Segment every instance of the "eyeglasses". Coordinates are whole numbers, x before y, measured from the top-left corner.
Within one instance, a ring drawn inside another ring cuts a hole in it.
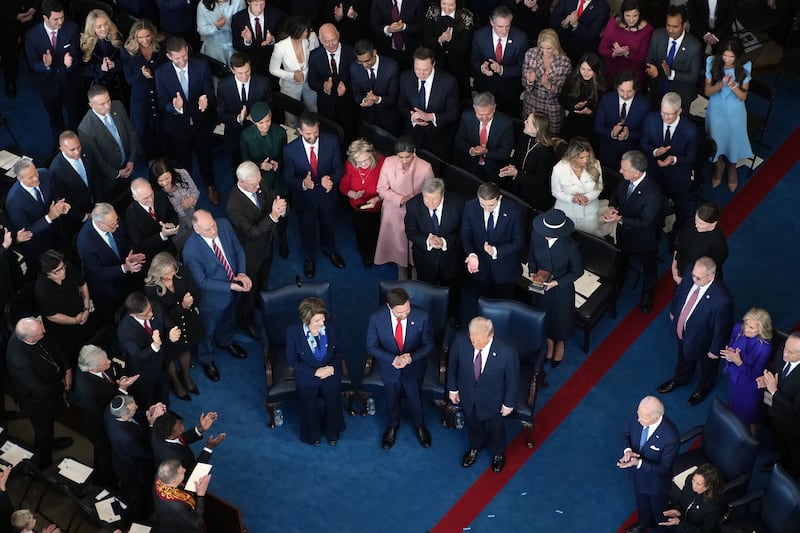
[[[355,163],[359,166],[364,166],[368,165],[372,163],[372,159],[365,159],[361,160],[356,160]]]

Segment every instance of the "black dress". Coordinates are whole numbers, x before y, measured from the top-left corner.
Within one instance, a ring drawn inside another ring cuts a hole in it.
[[[721,280],[723,276],[722,267],[728,256],[728,248],[726,238],[718,225],[714,230],[706,232],[698,232],[692,219],[686,223],[677,233],[674,245],[678,272],[683,273],[689,265],[701,257],[709,257],[714,260],[717,266],[716,277]]]
[[[534,273],[540,270],[545,270],[551,273],[551,280],[558,281],[558,285],[548,290],[542,295],[532,293],[532,302],[533,306],[546,311],[545,326],[547,338],[558,341],[567,339],[571,336],[574,319],[574,304],[575,294],[574,283],[583,273],[583,265],[581,256],[577,245],[571,237],[565,237],[557,239],[552,247],[548,246],[547,239],[531,231],[529,266],[529,271]]]
[[[559,98],[559,102],[564,110],[569,111],[562,126],[562,135],[566,142],[577,136],[583,137],[590,141],[596,153],[597,149],[594,139],[593,125],[599,97],[598,91],[594,89],[592,80],[586,81],[581,76],[577,93],[573,92],[574,88],[567,82],[563,87]],[[590,114],[574,113],[575,104],[586,101],[586,108],[592,110]]]
[[[677,508],[681,514],[679,525],[670,529],[678,533],[718,533],[720,529],[719,523],[722,517],[722,508],[717,500],[709,500],[692,490],[691,478],[687,478],[679,499]]]
[[[441,16],[440,2],[430,3],[426,12],[423,24],[423,45],[434,51],[436,62],[436,67],[446,71],[456,77],[460,100],[469,99],[470,95],[469,81],[470,73],[470,58],[472,42],[472,37],[475,27],[475,20],[472,12],[466,9],[456,9],[453,17],[447,16]],[[451,26],[453,29],[452,39],[441,44],[437,41],[444,31]]]
[[[554,163],[554,151],[552,147],[539,143],[536,138],[523,134],[517,142],[510,162],[517,168],[518,172],[516,178],[506,186],[515,194],[523,199],[529,205],[538,211],[543,212],[551,208],[554,203],[550,184],[552,171]]]
[[[89,59],[84,64],[82,68],[82,73],[89,81],[89,86],[93,86],[99,84],[105,86],[108,90],[111,100],[117,100],[125,102],[122,86],[122,63],[119,49],[114,46],[110,40],[97,39],[95,46]],[[103,59],[107,57],[116,64],[114,68],[107,71],[102,70]]]
[[[130,101],[130,118],[148,160],[154,159],[164,152],[159,142],[159,109],[154,76],[156,69],[167,61],[163,51],[154,51],[149,61],[140,53],[132,56],[127,50],[122,49],[122,59],[125,78],[131,88]],[[154,77],[147,78],[142,72],[142,67],[146,67]]]
[[[188,270],[180,264],[178,270],[173,279],[174,292],[166,291],[160,296],[156,286],[145,286],[145,293],[148,298],[159,302],[175,325],[181,329],[181,337],[175,344],[175,349],[172,353],[181,353],[190,349],[204,337],[204,330],[197,305],[201,298],[201,292]],[[184,308],[182,304],[183,296],[188,292],[192,295],[194,301],[192,307],[188,309]]]

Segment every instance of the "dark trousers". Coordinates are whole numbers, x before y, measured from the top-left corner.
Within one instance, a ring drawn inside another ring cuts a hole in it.
[[[781,464],[791,477],[796,478],[800,477],[800,434],[794,433],[790,433],[779,430],[774,430],[774,436],[775,444],[779,454]]]
[[[46,410],[35,414],[28,414],[30,422],[34,432],[34,447],[38,460],[36,463],[39,468],[43,469],[52,464],[52,454],[54,446],[54,433],[55,411]],[[51,402],[48,398],[45,402]],[[52,402],[58,402],[54,398]]]
[[[185,131],[170,133],[166,134],[174,149],[176,162],[178,167],[190,170],[193,168],[192,159],[192,151],[196,153],[203,182],[206,187],[215,186],[215,181],[213,173],[212,142],[211,132],[202,130],[196,127],[192,127]]]
[[[439,264],[431,265],[427,263],[415,260],[415,267],[417,271],[417,279],[434,285],[448,287],[449,291],[448,297],[449,313],[452,316],[457,316],[460,304],[463,280],[460,271],[456,272],[445,272]]]
[[[661,494],[655,495],[636,492],[635,495],[639,521],[638,524],[644,528],[656,527],[659,521],[664,521],[663,513],[667,508],[667,494]]]
[[[445,161],[449,161],[451,157],[454,135],[450,128],[444,129],[432,125],[412,127],[408,116],[403,117],[405,123],[406,133],[410,134],[414,138],[417,147],[424,148]]]
[[[475,280],[478,290],[479,296],[487,298],[507,300],[513,300],[515,293],[515,283],[496,283],[491,279],[482,280],[477,279]]]
[[[139,405],[145,405],[150,406],[160,401],[169,406],[169,380],[166,373],[163,369],[155,372],[151,370],[144,372],[135,371],[134,374],[139,372],[140,378],[131,386],[131,392]],[[166,356],[165,350],[162,346],[162,349],[157,356],[162,358]]]
[[[298,221],[306,261],[315,261],[320,244],[324,253],[329,255],[335,251],[334,227],[335,229],[334,211],[335,205],[321,205],[317,203],[311,203],[298,208]],[[327,194],[337,194],[334,188]],[[319,233],[319,243],[317,239],[317,226]],[[302,194],[309,194],[308,191]]]
[[[93,481],[100,486],[116,486],[116,477],[113,470],[112,461],[111,445],[105,431],[103,420],[103,413],[91,413],[84,410],[84,417],[89,436],[93,446],[93,467],[95,471]]]
[[[371,260],[374,258],[379,230],[380,224],[380,211],[370,212],[364,212],[352,211],[352,220],[358,248],[363,257]]]
[[[18,23],[7,23],[0,35],[0,56],[2,56],[3,71],[6,84],[11,83],[15,83],[18,77],[19,69],[20,43],[20,38],[22,26]]]
[[[696,208],[690,192],[691,183],[689,175],[684,181],[678,182],[673,180],[659,179],[660,183],[665,196],[671,199],[675,206],[675,211],[676,219],[674,228],[682,228],[688,222],[694,220],[694,213]]]
[[[338,440],[340,432],[344,427],[344,423],[340,398],[340,390],[341,382],[340,375],[335,375],[319,381],[316,385],[298,385],[298,396],[300,408],[300,437],[302,441],[311,444],[320,440],[323,429],[328,440]],[[316,399],[321,396],[323,401],[323,417],[321,418]]]
[[[63,86],[55,91],[49,90],[45,92],[40,92],[41,99],[49,118],[52,133],[56,139],[61,132],[67,129],[77,131],[77,127],[80,120],[79,101],[76,96],[80,93],[76,86]]]
[[[245,322],[249,322],[252,318],[253,310],[256,305],[258,297],[261,291],[268,289],[268,279],[271,271],[272,261],[272,257],[270,256],[254,267],[247,269],[247,274],[250,278],[253,284],[251,290],[241,295],[241,303],[240,316]],[[271,240],[263,245],[271,247],[272,243]]]
[[[499,414],[499,407],[497,413],[486,419],[482,419],[478,418],[475,405],[465,408],[465,417],[468,429],[469,441],[470,449],[480,450],[487,445],[494,455],[503,455],[506,447],[506,441],[505,418]]]
[[[627,276],[627,272],[630,262],[630,258],[634,257],[638,258],[642,265],[643,284],[642,287],[642,295],[653,292],[657,285],[658,280],[657,263],[657,254],[656,250],[644,252],[628,252],[623,249],[621,256],[619,276],[619,285],[622,286]]]
[[[700,366],[700,378],[697,389],[706,393],[714,387],[719,363],[719,359],[711,359],[705,353],[697,355],[696,359],[689,358],[685,352],[683,341],[678,340],[678,360],[673,380],[680,385],[688,384],[692,379],[698,362]]]
[[[416,427],[425,426],[422,405],[421,382],[416,380],[405,380],[401,379],[395,382],[388,382],[384,379],[384,386],[386,391],[387,405],[387,427],[395,427],[399,426],[401,409],[401,394],[404,393],[410,407],[413,422]]]
[[[201,364],[208,364],[214,362],[215,342],[222,346],[228,346],[233,343],[236,324],[239,315],[238,311],[241,300],[239,293],[232,293],[232,298],[230,304],[225,308],[218,308],[210,310],[202,310],[200,314],[205,332],[205,336],[198,346],[198,358]]]

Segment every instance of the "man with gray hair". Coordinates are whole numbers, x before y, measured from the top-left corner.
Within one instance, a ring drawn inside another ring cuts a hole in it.
[[[159,189],[154,191],[150,183],[144,178],[136,178],[130,182],[130,188],[133,201],[128,206],[125,216],[125,226],[133,248],[144,253],[147,261],[146,270],[150,260],[158,253],[167,252],[176,256],[177,250],[171,239],[179,230],[179,219],[166,193]]]
[[[488,92],[476,94],[473,98],[473,110],[462,111],[459,127],[455,137],[453,157],[459,166],[486,181],[496,180],[500,169],[509,159],[514,143],[513,125],[511,119],[501,112],[496,112],[495,96]]]
[[[202,475],[197,481],[194,495],[181,488],[187,473],[185,468],[177,460],[171,459],[162,462],[158,467],[157,475],[154,486],[154,501],[159,520],[159,527],[164,531],[187,533],[201,533],[205,532],[204,521],[204,500],[211,478],[210,474]]]
[[[622,252],[619,275],[621,285],[625,277],[630,256],[637,256],[642,263],[644,275],[640,307],[643,312],[649,313],[653,306],[653,297],[657,282],[657,260],[658,236],[663,220],[661,214],[661,191],[654,179],[647,174],[647,160],[644,154],[638,151],[628,151],[623,154],[620,166],[620,173],[624,179],[619,183],[609,199],[609,208],[603,218],[604,223],[617,223],[617,243]]]
[[[112,205],[107,203],[97,203],[92,211],[91,219],[86,221],[78,234],[76,245],[83,267],[83,272],[99,316],[110,322],[114,320],[114,315],[126,296],[141,283],[141,277],[136,275],[142,271],[146,256],[142,253],[134,253],[129,243],[126,231],[119,224],[119,218]]]
[[[72,388],[72,370],[67,368],[59,347],[46,338],[43,323],[37,318],[23,318],[16,323],[15,333],[9,341],[6,354],[8,370],[17,393],[17,399],[22,413],[28,416],[34,433],[35,462],[38,467],[43,469],[52,464],[52,452],[56,449],[62,449],[70,446],[73,440],[69,438],[54,439],[54,424],[57,413],[63,404],[63,394]]]
[[[493,323],[488,318],[477,316],[469,322],[469,333],[459,333],[450,352],[447,376],[447,386],[450,401],[462,408],[467,423],[469,438],[469,448],[462,458],[462,466],[468,468],[475,463],[478,453],[486,444],[493,453],[492,470],[498,473],[504,468],[506,442],[505,419],[514,409],[518,400],[519,358],[516,349],[494,337]]]

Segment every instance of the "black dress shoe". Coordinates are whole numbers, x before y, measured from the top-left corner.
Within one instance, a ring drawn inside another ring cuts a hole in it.
[[[328,255],[333,265],[341,269],[346,267],[345,263],[342,257],[336,252],[332,252]]]
[[[306,278],[310,279],[314,277],[315,271],[315,266],[313,261],[305,261],[303,269],[304,269],[304,274]]]
[[[183,401],[192,401],[192,399],[188,392],[186,392],[182,395],[178,395],[176,392],[175,394],[177,398]]]
[[[561,360],[550,359],[550,364],[551,368],[557,368],[563,361],[563,359]]]
[[[7,81],[5,85],[5,92],[6,94],[9,99],[14,99],[16,96],[17,92],[16,87],[16,83],[12,81]]]
[[[669,380],[658,387],[657,390],[658,392],[663,394],[671,392],[677,388],[678,384],[673,380]]]
[[[213,362],[202,365],[204,372],[208,379],[215,382],[220,380],[220,376],[219,372],[217,368]]]
[[[625,530],[625,533],[641,533],[645,531],[645,530],[642,526],[637,523],[629,527]]]
[[[382,446],[384,450],[389,450],[395,444],[397,431],[398,427],[390,427],[385,430],[382,439]]]
[[[190,388],[187,387],[188,392],[195,395],[199,395],[199,390],[197,386],[195,385],[194,385]]]
[[[432,443],[430,434],[425,426],[418,426],[417,431],[418,438],[420,445],[424,448],[430,448]]]
[[[456,329],[461,329],[462,325],[461,321],[457,315],[451,315],[447,318],[452,327]]]
[[[230,353],[234,357],[239,359],[243,359],[247,358],[247,352],[237,344],[233,343],[227,346],[221,346],[221,348]]]
[[[696,405],[702,402],[707,396],[707,392],[702,391],[698,389],[694,391],[688,400],[688,404],[692,406]]]
[[[643,313],[650,313],[653,308],[654,302],[653,293],[646,293],[642,298],[640,305],[640,308]]]
[[[462,459],[462,466],[465,468],[469,468],[475,463],[479,450],[475,449],[469,449],[464,455]]]
[[[337,442],[339,442],[335,439],[330,439],[329,441],[329,445],[332,446],[337,446]]]
[[[53,442],[53,449],[56,451],[64,450],[72,446],[74,442],[72,438],[68,437],[56,437]]]
[[[492,465],[492,470],[496,473],[501,472],[505,464],[505,458],[504,454],[500,454],[502,455],[497,455],[493,456]]]
[[[319,446],[321,445],[321,441],[319,440],[317,440],[313,442],[314,447],[315,446]]]

